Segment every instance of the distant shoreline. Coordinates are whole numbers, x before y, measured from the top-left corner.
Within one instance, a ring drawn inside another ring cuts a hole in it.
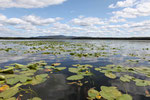
[[[38,38],[34,37],[36,38],[32,38],[18,37],[20,38],[16,37],[0,37],[0,40],[4,39],[7,40],[25,40],[30,39],[28,40],[33,39],[77,39],[75,40],[79,39],[84,40],[82,39],[88,40],[92,40],[90,39],[97,40],[150,40],[150,37],[137,37],[125,38],[117,37],[119,38],[115,37],[106,37],[98,38],[90,37],[92,38],[88,37],[81,37],[67,38]]]

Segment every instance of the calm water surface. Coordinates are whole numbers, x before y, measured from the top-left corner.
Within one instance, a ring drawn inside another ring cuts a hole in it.
[[[146,97],[145,94],[145,90],[146,90],[150,91],[150,86],[142,87],[140,87],[136,86],[134,82],[125,83],[121,82],[118,78],[112,79],[105,77],[105,75],[94,70],[95,67],[105,66],[111,64],[127,66],[132,67],[138,67],[143,66],[150,67],[150,56],[144,56],[150,54],[150,41],[136,40],[56,40],[61,42],[78,43],[87,43],[95,45],[97,47],[99,47],[103,45],[107,45],[110,48],[117,48],[117,50],[110,49],[106,49],[105,52],[107,52],[109,56],[105,57],[81,57],[81,58],[63,54],[57,55],[44,55],[38,52],[38,53],[31,54],[31,53],[27,54],[23,54],[22,52],[29,49],[31,47],[27,46],[16,44],[10,42],[10,40],[6,45],[2,44],[6,42],[6,40],[1,40],[0,43],[0,48],[10,48],[15,47],[17,51],[11,51],[7,52],[3,51],[0,51],[0,65],[2,69],[4,67],[2,66],[7,66],[10,64],[14,63],[27,64],[31,62],[37,62],[35,61],[45,60],[48,64],[57,63],[55,62],[61,63],[61,66],[70,68],[73,64],[89,64],[95,66],[92,70],[93,75],[88,77],[84,77],[83,81],[88,81],[88,83],[83,85],[83,86],[72,85],[66,84],[69,82],[65,79],[73,73],[68,72],[68,68],[63,71],[50,74],[50,78],[45,82],[41,84],[34,86],[30,86],[33,90],[37,93],[38,97],[42,98],[42,100],[86,100],[87,96],[87,91],[91,88],[95,87],[95,89],[100,90],[100,86],[116,86],[122,93],[126,93],[126,91],[132,96],[134,100],[150,100],[150,98]],[[32,95],[23,94],[26,96],[23,96],[22,100],[28,100],[26,99],[32,97]],[[89,50],[86,47],[87,51],[82,51],[85,52],[99,52],[101,51],[95,50]],[[138,63],[129,62],[128,60],[138,60]],[[129,56],[129,54],[139,55],[138,56],[138,57],[133,56]],[[143,78],[143,76],[138,75],[135,77],[139,77]],[[37,73],[45,73],[44,71],[40,71]],[[42,41],[44,40],[31,40],[33,41]],[[49,41],[57,41],[55,40],[46,40]],[[20,40],[12,40],[15,41],[22,41]],[[147,78],[146,80],[150,80],[150,77],[149,79]],[[118,77],[121,75],[117,74]],[[29,86],[25,86],[25,87],[29,87]]]

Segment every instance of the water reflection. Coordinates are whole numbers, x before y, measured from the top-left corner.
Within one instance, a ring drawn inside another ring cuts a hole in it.
[[[148,96],[146,99],[145,94],[146,96],[145,92],[146,90],[150,90],[150,86],[147,86],[143,88],[144,87],[137,86],[136,87],[135,82],[132,81],[128,83],[127,81],[126,83],[119,81],[121,80],[118,79],[109,81],[110,82],[112,86],[116,86],[118,89],[124,93],[129,93],[127,94],[133,95],[131,96],[135,99],[133,100],[149,100]]]

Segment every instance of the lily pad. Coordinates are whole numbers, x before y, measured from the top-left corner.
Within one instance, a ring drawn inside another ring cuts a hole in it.
[[[100,95],[104,98],[108,100],[113,100],[123,95],[122,94],[121,92],[117,90],[117,88],[112,86],[112,87],[101,86],[101,88]]]
[[[130,79],[129,79],[125,77],[121,76],[120,79],[121,81],[126,82],[130,82]]]
[[[116,78],[116,75],[112,73],[108,72],[106,72],[105,75],[107,77],[114,79]]]
[[[66,69],[66,67],[56,67],[55,69],[60,71]]]
[[[42,99],[38,97],[35,97],[30,100],[42,100]]]
[[[5,76],[4,75],[0,75],[0,80],[5,80]]]
[[[133,80],[137,83],[134,83],[138,86],[148,86],[149,85],[148,82],[147,82],[144,80],[138,79]]]
[[[14,67],[11,67],[6,69],[0,70],[0,74],[1,73],[13,74],[14,73],[13,69],[14,71]]]
[[[101,69],[99,68],[95,68],[96,71],[101,71]]]
[[[0,92],[0,97],[4,99],[6,99],[10,98],[18,93],[19,89],[17,87],[13,87],[9,89],[1,93]]]
[[[127,94],[123,94],[123,95],[117,98],[116,100],[132,100],[132,97],[131,96]]]
[[[66,79],[69,80],[79,80],[84,78],[83,75],[73,75],[71,76],[70,76]]]
[[[77,68],[69,68],[69,71],[73,73],[78,73],[79,69]]]
[[[90,99],[96,99],[96,96],[100,94],[98,91],[92,88],[93,89],[88,90],[88,95]]]

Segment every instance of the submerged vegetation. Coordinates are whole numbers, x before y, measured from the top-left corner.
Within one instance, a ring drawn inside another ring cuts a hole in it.
[[[84,87],[89,84],[93,84],[89,86],[86,92],[86,99],[93,100],[130,100],[134,99],[131,92],[124,88],[124,90],[120,90],[119,87],[112,85],[102,85],[95,82],[95,76],[99,81],[103,78],[113,81],[115,80],[119,80],[120,84],[124,86],[124,84],[132,83],[137,87],[142,87],[145,91],[144,96],[148,98],[150,97],[149,91],[146,87],[150,86],[150,66],[148,66],[150,61],[150,56],[149,52],[149,48],[141,48],[142,51],[146,53],[142,54],[139,54],[137,49],[133,52],[128,52],[125,56],[129,57],[124,60],[125,65],[120,63],[104,64],[98,63],[98,65],[94,65],[93,63],[84,63],[82,59],[100,59],[107,60],[112,57],[122,57],[124,53],[123,54],[124,47],[122,46],[117,47],[102,43],[103,44],[85,43],[74,42],[54,41],[1,41],[0,51],[1,55],[4,54],[4,55],[13,57],[18,56],[22,56],[31,55],[33,56],[38,55],[37,58],[42,58],[45,60],[36,60],[34,63],[32,60],[27,63],[10,63],[5,66],[1,66],[0,73],[0,100],[22,100],[23,97],[30,94],[33,95],[26,99],[31,100],[42,100],[42,98],[31,88],[38,85],[43,84],[53,76],[56,74],[64,74],[66,79],[65,80],[69,86],[75,86],[79,88]],[[70,59],[78,60],[78,64],[70,61],[68,62],[71,63],[71,66],[64,66],[66,62],[62,61],[67,58]],[[64,58],[59,61],[53,61],[53,63],[50,63],[50,59],[43,58],[45,57],[58,57],[54,59]],[[147,66],[143,66],[146,62]],[[132,66],[127,66],[127,64],[130,65]],[[93,85],[98,84],[95,86]],[[25,58],[30,59],[31,58]],[[103,83],[103,81],[100,82]]]

